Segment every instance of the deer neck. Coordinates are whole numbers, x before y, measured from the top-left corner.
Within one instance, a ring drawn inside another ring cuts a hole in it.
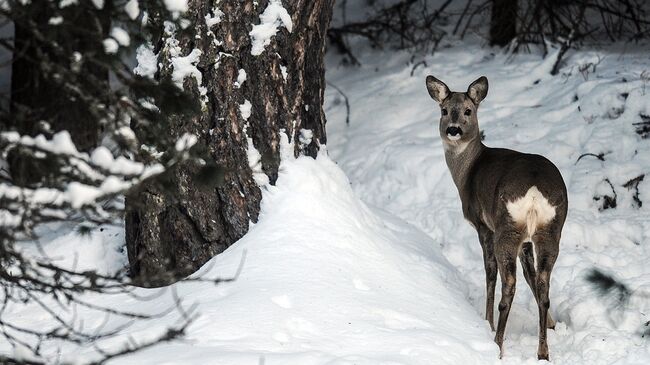
[[[475,162],[486,147],[482,143],[478,136],[467,142],[459,143],[444,141],[443,143],[445,150],[445,159],[452,176],[454,182],[459,191],[464,187],[471,169]]]

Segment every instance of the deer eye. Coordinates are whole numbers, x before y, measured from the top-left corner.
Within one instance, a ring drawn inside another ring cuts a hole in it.
[[[442,114],[443,116],[448,115],[448,112],[446,108],[443,108],[442,110]]]
[[[464,113],[465,116],[470,116],[471,114],[471,109],[466,109]]]

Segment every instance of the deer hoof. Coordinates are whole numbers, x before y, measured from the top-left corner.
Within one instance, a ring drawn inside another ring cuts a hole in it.
[[[503,347],[503,341],[498,341],[500,340],[496,337],[495,336],[495,341],[499,347],[499,359],[503,359],[502,358],[504,354]]]

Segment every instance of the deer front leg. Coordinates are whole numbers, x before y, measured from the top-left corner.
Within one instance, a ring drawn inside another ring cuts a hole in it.
[[[494,245],[495,254],[502,284],[502,288],[501,299],[499,305],[499,316],[495,340],[500,349],[500,359],[503,355],[503,344],[506,325],[516,289],[516,263],[518,247],[520,243],[520,233],[513,229],[512,231],[500,232],[496,234]]]
[[[495,331],[494,320],[494,299],[497,276],[497,263],[494,252],[493,232],[486,225],[482,225],[478,227],[479,236],[479,240],[482,247],[486,278],[486,303],[485,318],[489,323],[492,331]]]

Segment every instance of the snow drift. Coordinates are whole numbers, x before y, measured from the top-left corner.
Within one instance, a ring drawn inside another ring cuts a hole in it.
[[[276,186],[266,186],[259,222],[240,241],[205,265],[197,274],[207,277],[232,277],[244,259],[237,281],[216,286],[202,283],[180,283],[171,287],[187,306],[195,304],[200,315],[190,328],[186,342],[162,345],[114,362],[120,364],[187,364],[191,363],[214,364],[310,364],[377,364],[486,363],[496,359],[498,350],[484,321],[465,299],[467,290],[457,272],[441,254],[439,245],[414,227],[384,212],[369,208],[355,196],[345,174],[322,152],[316,160],[307,157],[284,161]],[[169,293],[150,301],[140,301],[124,296],[87,298],[118,309],[148,313],[159,312],[173,301]],[[160,319],[134,323],[126,332],[136,340],[150,337],[177,321],[179,314],[174,311]],[[102,259],[88,251],[90,246],[102,251],[106,245],[99,237],[76,243],[88,258]],[[90,328],[101,323],[100,319],[84,318],[84,308],[78,308],[78,314]],[[121,345],[125,338],[116,338],[100,345],[103,349]],[[28,323],[32,326],[48,326],[47,320],[31,318]],[[86,348],[85,353],[73,355],[92,359],[92,348]],[[150,295],[160,290],[140,289],[135,294]],[[30,308],[24,308],[14,316],[27,316]],[[104,236],[104,241],[114,240],[115,231]],[[76,358],[67,353],[64,358]]]

